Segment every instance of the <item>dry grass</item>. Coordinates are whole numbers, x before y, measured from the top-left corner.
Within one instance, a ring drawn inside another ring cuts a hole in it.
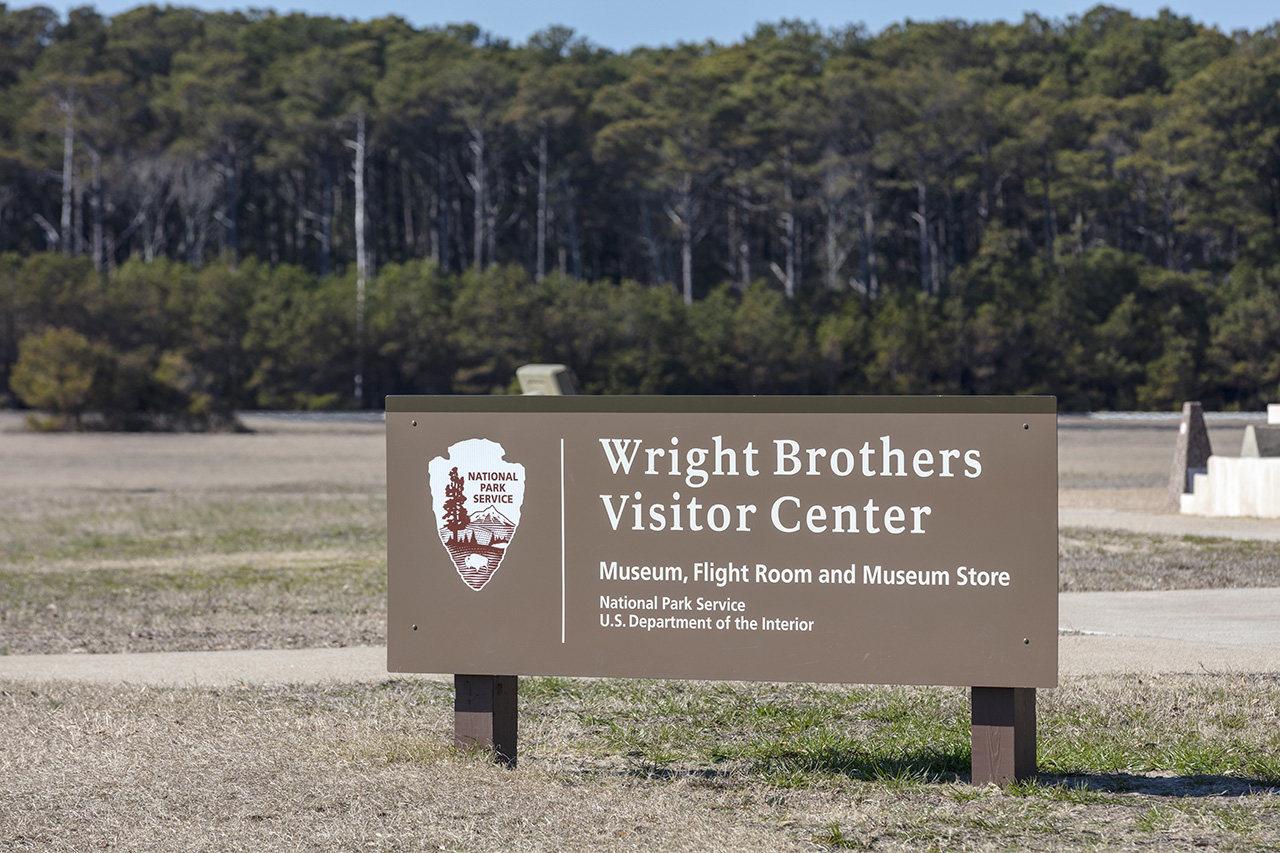
[[[967,695],[958,690],[527,679],[521,682],[521,761],[514,773],[450,749],[451,687],[437,682],[397,681],[374,687],[195,690],[5,685],[0,700],[0,846],[12,849],[244,850],[251,849],[497,850],[504,849],[822,850],[842,847],[874,850],[1275,849],[1280,842],[1280,688],[1275,678],[1241,678],[1228,685],[1210,678],[1080,679],[1041,694],[1041,779],[1004,792],[967,786]]]
[[[1060,488],[1058,495],[1058,505],[1060,509],[1115,510],[1149,513],[1165,513],[1169,511],[1165,505],[1166,494],[1165,487],[1143,488]]]
[[[68,435],[0,434],[0,468],[6,476],[0,494],[0,653],[101,652],[306,647],[385,643],[385,455],[382,425],[336,424],[319,432],[312,425],[270,424],[254,435]]]
[[[1269,676],[1074,679],[1039,695],[1041,779],[1003,791],[968,786],[968,699],[965,690],[524,679],[521,683],[521,762],[513,773],[450,749],[452,686],[431,681],[393,681],[376,688],[337,686],[211,690],[0,683],[0,848],[53,850],[498,849],[825,850],[1277,849],[1280,835],[1280,682]],[[277,426],[253,436],[0,436],[0,651],[103,651],[305,646],[382,642],[385,634],[385,514],[381,427],[320,429]],[[1061,540],[1064,587],[1075,589],[1280,585],[1280,554],[1274,545],[1067,530]],[[1160,492],[1168,431],[1064,430],[1062,485],[1104,497],[1112,508],[1141,508]]]
[[[1168,482],[1179,428],[1177,420],[1118,422],[1067,416],[1059,419],[1059,486],[1063,489],[1163,489]],[[1208,431],[1214,452],[1238,456],[1244,433],[1244,421],[1214,424]]]
[[[1105,591],[1280,587],[1280,542],[1216,539],[1188,536],[1179,537],[1064,527],[1059,536],[1059,582],[1061,591]]]
[[[385,642],[385,496],[360,492],[203,493],[78,497],[73,503],[59,502],[41,516],[28,506],[28,517],[0,519],[0,653],[97,652],[306,647]]]

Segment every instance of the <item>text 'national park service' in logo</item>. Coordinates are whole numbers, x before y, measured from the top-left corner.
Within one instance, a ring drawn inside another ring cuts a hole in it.
[[[429,464],[429,480],[436,527],[442,542],[462,580],[473,590],[481,590],[498,570],[519,522],[525,487],[525,469],[523,465],[506,461],[504,448],[498,443],[485,439],[469,439],[450,446],[447,457],[434,457]]]

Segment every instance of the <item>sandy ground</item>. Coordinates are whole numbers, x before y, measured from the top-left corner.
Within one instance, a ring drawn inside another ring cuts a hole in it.
[[[1059,506],[1065,508],[1114,509],[1164,513],[1165,488],[1169,479],[1178,432],[1178,420],[1167,418],[1117,420],[1077,415],[1064,415],[1059,417]],[[1214,452],[1223,455],[1238,455],[1247,423],[1261,422],[1255,418],[1216,418],[1209,425],[1210,441]]]
[[[259,418],[251,415],[243,419],[253,433],[187,434],[126,434],[116,433],[38,434],[27,431],[20,415],[0,412],[0,506],[25,503],[38,492],[43,497],[84,491],[134,493],[220,491],[360,491],[385,489],[386,473],[384,426],[380,423],[320,423]]]
[[[1180,515],[1166,506],[1165,499],[1177,438],[1178,420],[1164,416],[1116,418],[1066,415],[1059,417],[1059,528],[1081,528],[1167,536],[1280,541],[1280,519],[1206,518]],[[1238,456],[1246,425],[1266,423],[1260,414],[1236,416],[1212,415],[1208,425],[1212,449],[1217,455]]]
[[[380,490],[385,488],[386,463],[383,425],[376,422],[318,422],[247,415],[242,418],[252,434],[35,434],[27,431],[21,414],[0,411],[0,509],[28,502],[36,492],[46,498],[53,492],[106,491],[130,493],[232,490],[267,492],[275,490]],[[1177,435],[1178,420],[1167,417],[1115,419],[1065,414],[1059,418],[1059,504],[1062,509],[1167,514],[1163,501]],[[1214,418],[1209,427],[1214,450],[1225,455],[1238,454],[1246,423],[1259,421],[1254,418]],[[1079,520],[1080,526],[1097,526],[1095,521]]]
[[[386,477],[384,427],[377,421],[322,422],[247,414],[242,420],[253,432],[241,434],[37,434],[28,431],[20,413],[0,411],[0,511],[19,512],[33,504],[107,493],[126,495],[215,491],[257,493],[293,491],[382,492]],[[1061,526],[1128,529],[1161,534],[1280,539],[1280,523],[1236,519],[1186,519],[1170,512],[1163,504],[1179,422],[1168,416],[1116,418],[1065,414],[1059,418],[1059,501]],[[1209,423],[1213,449],[1225,455],[1238,454],[1246,423],[1260,423],[1257,415],[1236,417],[1215,415]]]

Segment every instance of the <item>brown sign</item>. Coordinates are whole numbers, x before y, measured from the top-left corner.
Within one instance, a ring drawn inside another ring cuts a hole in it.
[[[758,398],[392,397],[387,400],[388,482],[388,664],[390,671],[1047,687],[1057,683],[1057,531],[1056,404],[1053,398]]]

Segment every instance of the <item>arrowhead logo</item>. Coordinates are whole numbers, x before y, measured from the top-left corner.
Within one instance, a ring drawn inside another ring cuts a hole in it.
[[[437,532],[460,577],[473,590],[479,591],[486,585],[500,566],[519,523],[525,487],[525,469],[523,464],[505,461],[505,449],[498,443],[485,439],[470,439],[449,446],[447,457],[437,456],[431,460],[428,467],[432,504]]]

